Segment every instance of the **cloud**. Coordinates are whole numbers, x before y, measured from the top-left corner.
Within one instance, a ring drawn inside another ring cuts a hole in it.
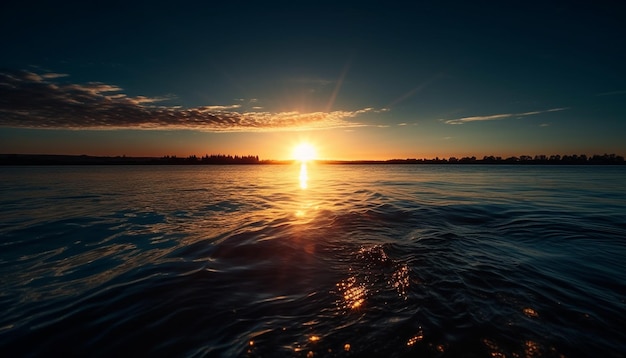
[[[155,98],[142,96],[130,97],[123,93],[123,89],[117,86],[98,82],[91,82],[84,84],[58,83],[53,81],[66,75],[50,73],[41,74],[25,71],[0,71],[0,127],[67,129],[120,129],[124,128],[145,129],[193,129],[211,132],[262,131],[343,128],[366,126],[350,120],[360,115],[369,112],[375,112],[373,107],[352,111],[313,112],[311,113],[258,111],[259,106],[253,107],[254,111],[242,112],[240,104],[183,108],[179,106],[158,105],[158,103],[172,99],[172,97],[159,97]]]
[[[609,96],[618,95],[622,95],[626,94],[626,90],[616,90],[618,91],[614,91],[599,93],[595,95],[597,96]]]
[[[552,112],[561,111],[569,108],[554,108],[546,110],[538,111],[534,111],[519,113],[493,114],[495,115],[477,116],[465,117],[456,119],[442,120],[447,124],[464,124],[470,122],[478,121],[482,121],[499,120],[509,118],[520,118],[528,116],[535,115]]]
[[[68,74],[50,73],[46,73],[41,75],[41,77],[45,79],[53,79],[57,78],[66,77],[68,76]]]
[[[199,110],[211,112],[215,112],[231,110],[241,108],[241,105],[237,104],[233,104],[235,105],[220,105],[208,106],[198,107]]]

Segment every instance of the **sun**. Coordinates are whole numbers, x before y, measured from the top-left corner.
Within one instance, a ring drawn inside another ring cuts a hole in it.
[[[293,158],[298,161],[303,162],[311,161],[316,159],[316,150],[311,144],[307,143],[300,143],[294,147],[293,152]]]

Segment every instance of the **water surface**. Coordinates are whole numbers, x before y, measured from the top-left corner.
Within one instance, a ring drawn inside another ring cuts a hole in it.
[[[523,356],[626,356],[626,181],[626,167],[596,166],[309,165],[304,169],[297,165],[204,166],[3,167],[0,176],[0,306],[0,350],[21,356],[48,356],[52,354],[102,356],[133,354],[148,356]]]

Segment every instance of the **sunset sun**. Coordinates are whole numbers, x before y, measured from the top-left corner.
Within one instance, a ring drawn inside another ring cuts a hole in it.
[[[305,162],[316,159],[316,150],[311,144],[307,143],[300,143],[294,147],[293,152],[293,158],[298,161]]]

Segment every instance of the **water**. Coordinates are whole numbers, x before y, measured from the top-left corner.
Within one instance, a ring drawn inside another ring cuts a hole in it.
[[[2,167],[0,174],[0,351],[6,356],[50,356],[54,354],[89,356],[308,356],[424,356],[517,357],[626,356],[626,167],[562,166],[310,165],[303,169],[296,165],[224,166]]]

